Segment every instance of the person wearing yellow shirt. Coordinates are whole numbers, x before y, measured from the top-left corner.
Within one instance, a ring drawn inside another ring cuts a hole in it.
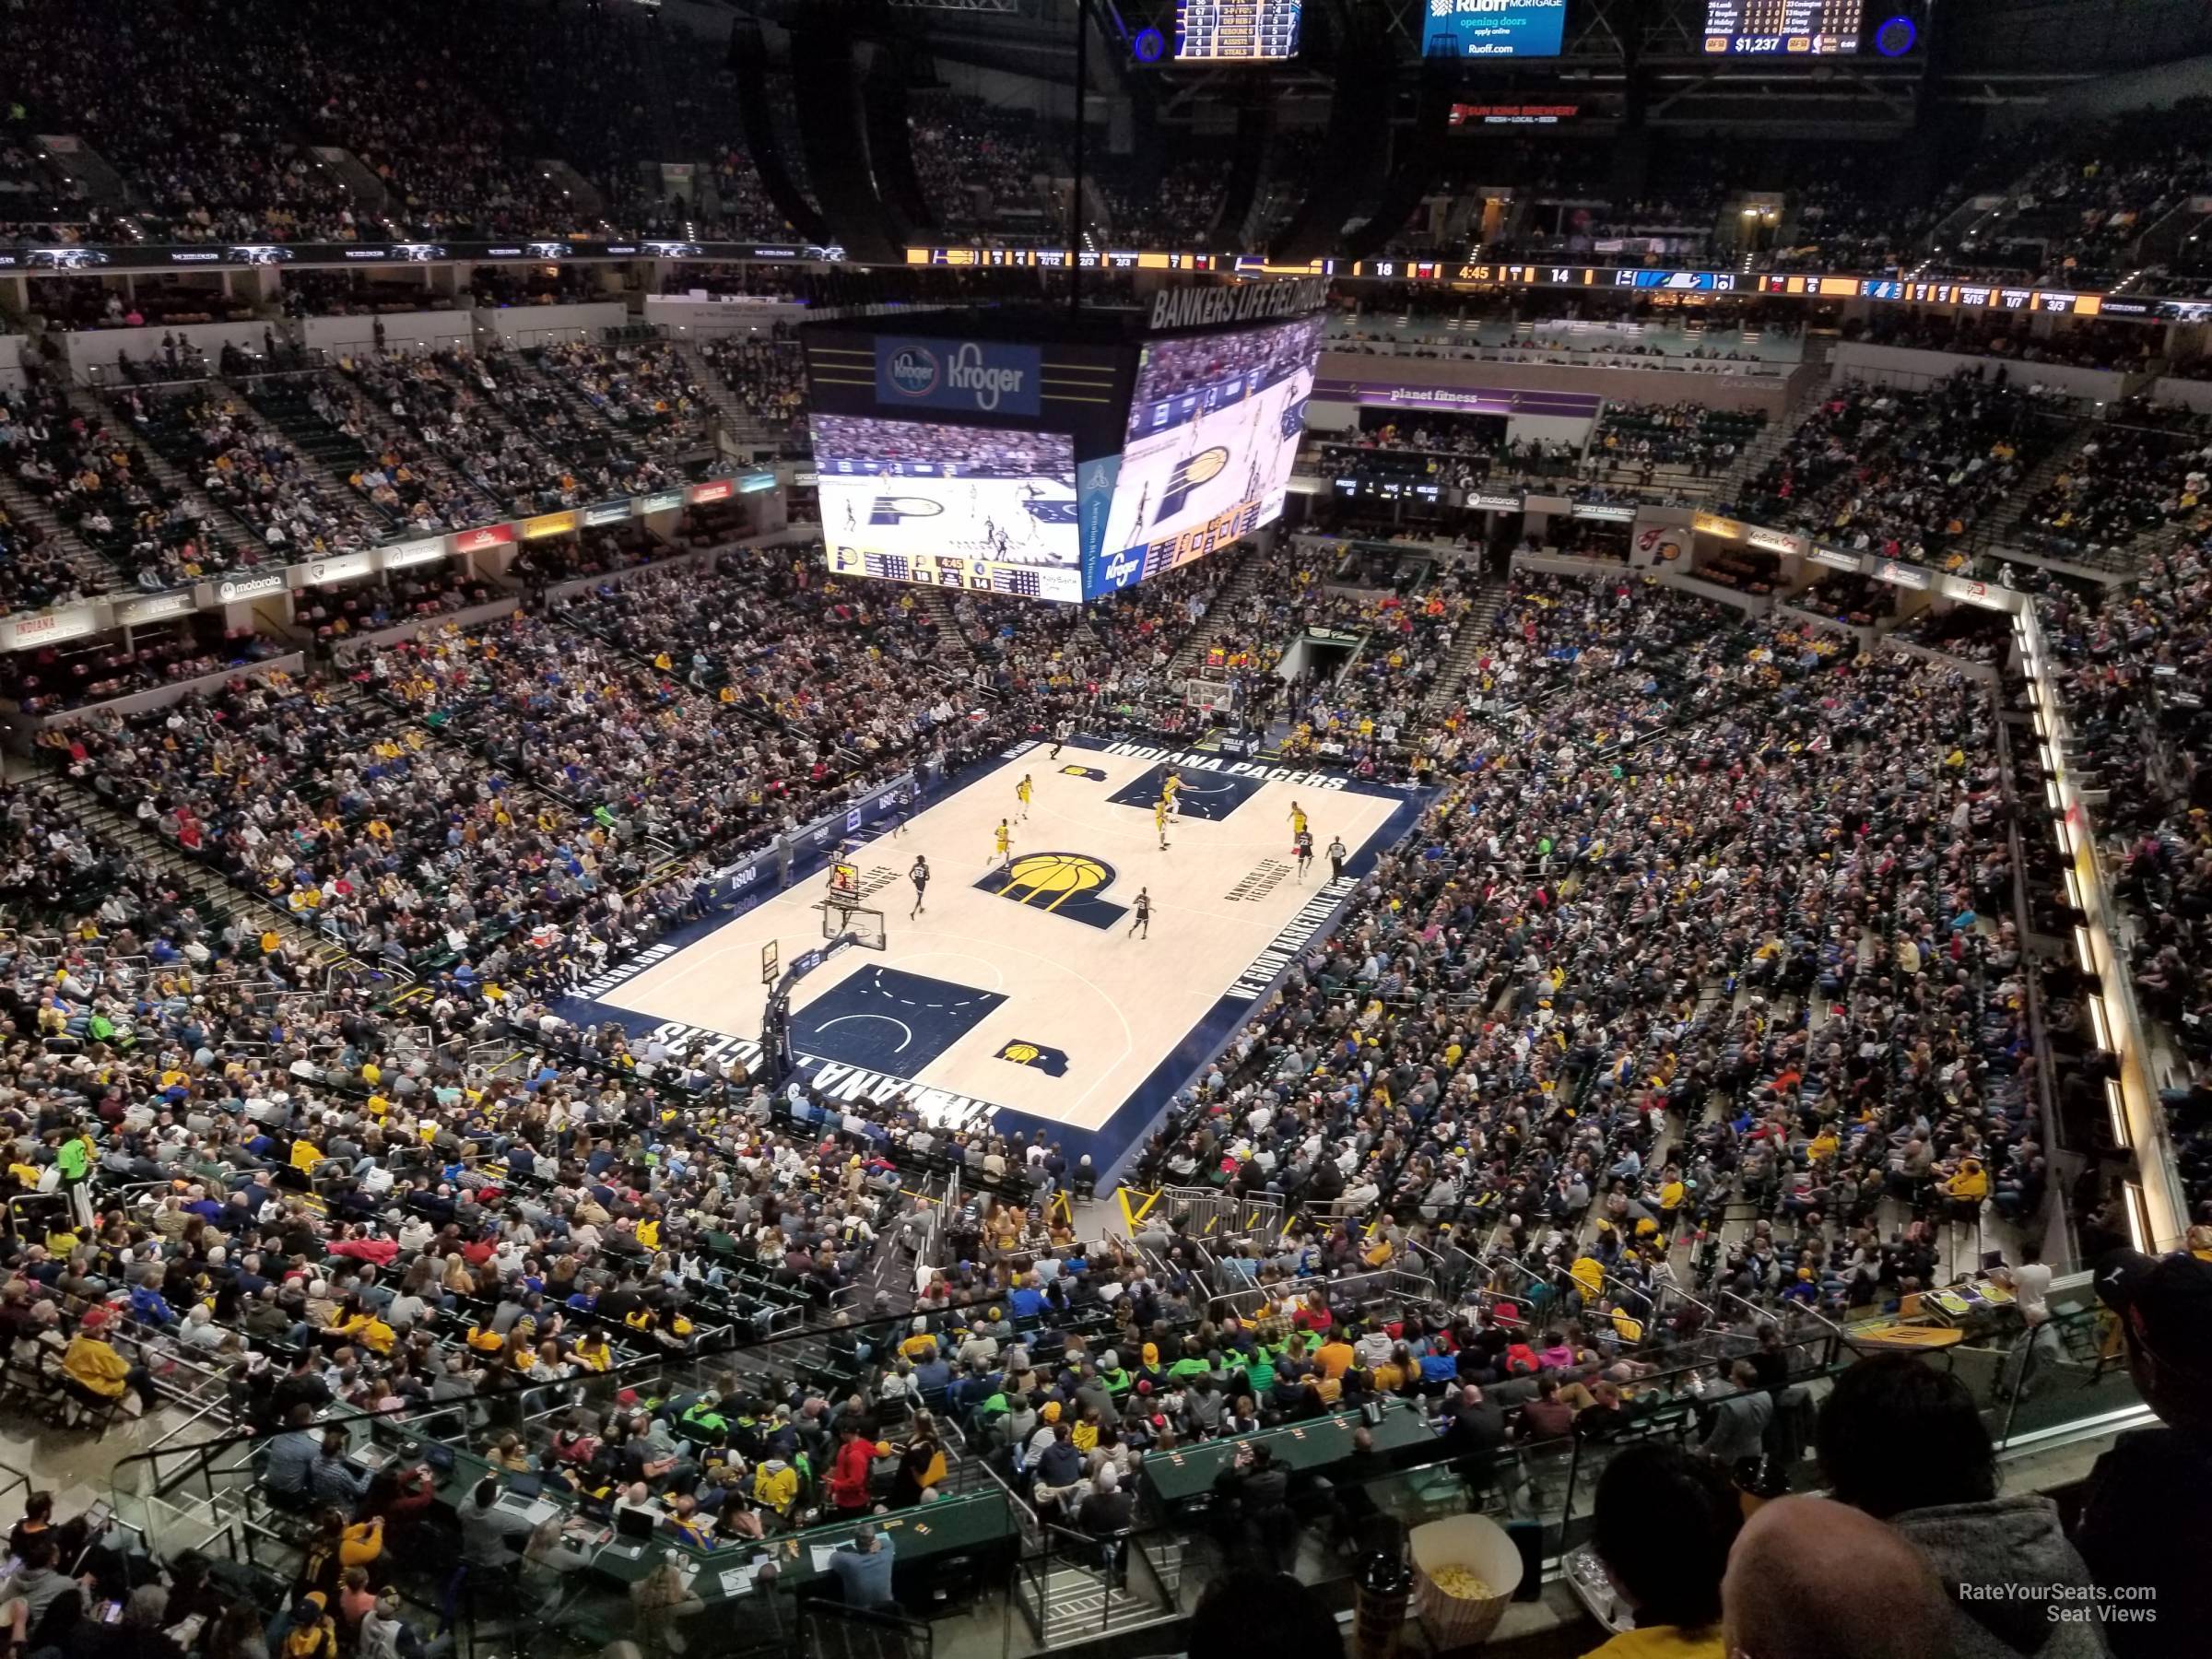
[[[611,1350],[604,1335],[594,1333],[587,1333],[578,1340],[571,1353],[572,1359],[582,1369],[594,1372],[604,1372],[612,1368]]]
[[[288,1161],[292,1168],[304,1173],[311,1173],[324,1159],[322,1149],[303,1135],[293,1141]]]
[[[782,1458],[771,1454],[755,1470],[752,1492],[754,1500],[781,1516],[787,1514],[797,1494],[799,1482],[796,1471]]]
[[[1988,1194],[1988,1176],[1978,1159],[1970,1157],[1963,1159],[1958,1171],[1944,1182],[1943,1192],[1958,1209],[1953,1219],[1971,1221],[1979,1206]]]
[[[1619,1448],[1596,1485],[1592,1545],[1620,1602],[1632,1615],[1635,1626],[1591,1650],[1584,1659],[1724,1659],[1727,1652],[1722,1628],[1722,1585],[1731,1547],[1742,1524],[1741,1500],[1721,1465],[1670,1443],[1645,1441]]]
[[[331,1334],[349,1342],[359,1342],[380,1355],[391,1353],[395,1337],[394,1330],[373,1312],[363,1309],[328,1327]]]
[[[103,1412],[121,1400],[127,1391],[135,1392],[143,1407],[151,1407],[157,1396],[149,1375],[143,1367],[132,1366],[112,1345],[106,1335],[113,1322],[112,1312],[102,1304],[87,1311],[62,1357],[64,1388],[81,1405]]]

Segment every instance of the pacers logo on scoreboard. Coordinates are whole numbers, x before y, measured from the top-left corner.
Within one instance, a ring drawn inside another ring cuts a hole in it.
[[[927,497],[912,496],[880,496],[874,499],[870,510],[869,522],[872,526],[897,525],[907,520],[940,516],[946,512],[943,504]]]
[[[1220,475],[1228,463],[1230,453],[1226,447],[1216,445],[1198,452],[1178,464],[1170,477],[1153,519],[1154,523],[1172,517],[1181,511],[1193,494]]]
[[[1115,867],[1089,855],[1062,852],[1044,852],[1017,855],[1010,864],[994,869],[974,883],[977,888],[1032,909],[1076,921],[1099,929],[1109,929],[1124,917],[1127,910],[1100,897],[1116,880]]]
[[[1017,1039],[1010,1041],[1002,1046],[994,1057],[1041,1071],[1051,1077],[1065,1077],[1068,1069],[1068,1057],[1065,1051]]]

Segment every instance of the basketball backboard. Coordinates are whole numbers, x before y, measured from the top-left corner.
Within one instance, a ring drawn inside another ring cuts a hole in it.
[[[885,913],[881,910],[851,905],[834,898],[817,901],[814,907],[822,916],[822,937],[832,939],[846,934],[853,935],[855,943],[865,947],[881,951],[888,947]]]

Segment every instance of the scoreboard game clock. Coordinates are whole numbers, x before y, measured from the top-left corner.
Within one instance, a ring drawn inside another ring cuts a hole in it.
[[[1299,50],[1302,22],[1303,0],[1177,0],[1175,58],[1180,62],[1273,62],[1293,58]]]

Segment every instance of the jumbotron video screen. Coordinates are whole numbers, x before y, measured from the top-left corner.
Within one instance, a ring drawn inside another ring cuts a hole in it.
[[[956,426],[934,422],[817,414],[810,420],[819,478],[818,490],[830,569],[841,573],[1076,603],[1083,598],[1073,437],[1065,433]]]
[[[1111,592],[1202,558],[1280,516],[1303,428],[1322,341],[1323,319],[1313,317],[1283,324],[1152,341],[1143,349],[1103,542],[1085,596]]]

